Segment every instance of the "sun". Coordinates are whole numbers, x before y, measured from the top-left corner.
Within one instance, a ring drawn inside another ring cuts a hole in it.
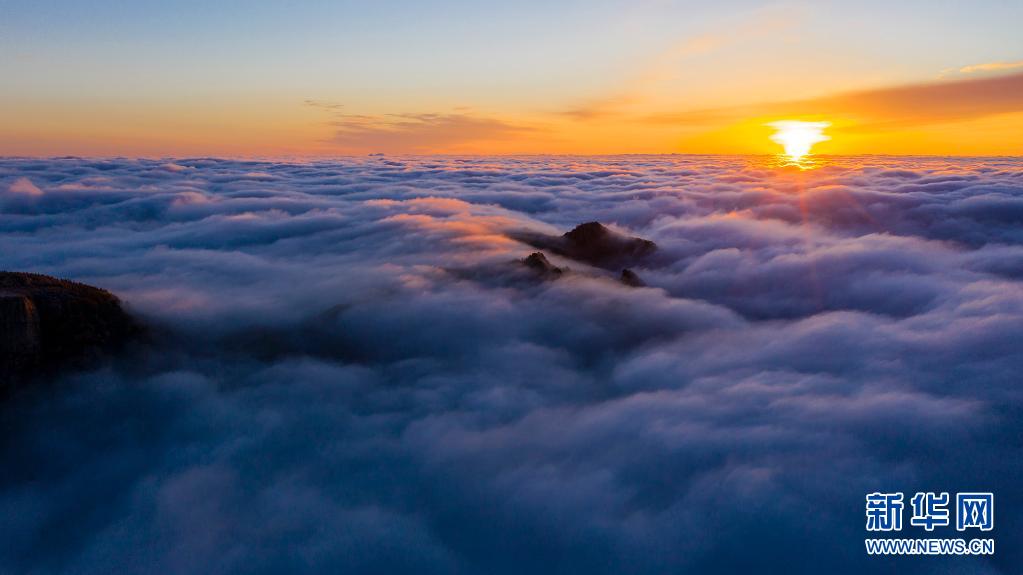
[[[831,140],[830,136],[824,135],[823,130],[832,124],[824,121],[812,122],[793,120],[781,120],[765,124],[777,130],[770,136],[771,140],[783,146],[785,155],[791,160],[797,161],[809,154],[813,145],[820,142]]]

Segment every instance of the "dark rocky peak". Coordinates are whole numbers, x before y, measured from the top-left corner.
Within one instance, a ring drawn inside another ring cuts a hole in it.
[[[616,270],[623,267],[640,263],[657,250],[656,244],[649,240],[624,235],[616,232],[597,222],[587,222],[560,236],[552,236],[528,232],[517,234],[515,239],[541,249],[572,259],[607,269]]]
[[[646,287],[645,283],[636,273],[627,268],[622,270],[619,280],[624,284],[631,287]]]
[[[526,267],[545,278],[552,279],[559,277],[563,274],[564,270],[552,264],[542,252],[534,252],[521,261]]]
[[[606,241],[609,238],[616,234],[599,222],[594,221],[577,225],[574,229],[562,235],[563,237],[575,243],[583,245]]]
[[[108,291],[75,282],[38,274],[0,271],[0,394],[7,392],[18,382],[68,366],[79,365],[99,357],[142,333],[142,327],[123,310],[119,300]]]

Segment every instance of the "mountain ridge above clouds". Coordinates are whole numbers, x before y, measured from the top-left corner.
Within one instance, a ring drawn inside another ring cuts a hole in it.
[[[576,226],[559,237],[530,231],[514,232],[510,234],[512,238],[540,249],[545,249],[562,256],[602,268],[614,270],[641,263],[658,250],[654,241],[636,237],[631,237],[616,231],[597,221],[590,221]]]
[[[27,380],[46,374],[52,375],[69,366],[85,366],[99,358],[114,351],[143,332],[141,324],[124,310],[119,299],[108,291],[85,284],[35,273],[0,271],[0,377],[5,383],[0,389],[0,393],[10,393]]]

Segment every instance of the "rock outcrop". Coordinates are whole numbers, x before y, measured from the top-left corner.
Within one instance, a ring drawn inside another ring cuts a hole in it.
[[[542,252],[534,252],[521,261],[525,266],[544,279],[555,279],[559,277],[563,274],[564,270],[552,264]]]
[[[646,283],[634,272],[628,268],[622,270],[619,278],[622,283],[630,287],[645,287]]]
[[[119,347],[142,332],[140,325],[123,310],[118,299],[110,292],[87,285],[38,274],[10,272],[0,272],[0,393],[7,392],[20,382],[69,366],[81,365]]]
[[[587,222],[560,236],[552,236],[530,232],[519,233],[514,238],[535,247],[568,258],[606,269],[615,270],[640,263],[656,251],[658,246],[653,242],[642,238],[626,236],[613,231],[598,222]]]
[[[0,356],[6,365],[6,371],[17,372],[32,369],[38,360],[41,344],[39,315],[35,305],[29,297],[14,292],[0,292]],[[0,366],[0,375],[4,372],[4,368]]]

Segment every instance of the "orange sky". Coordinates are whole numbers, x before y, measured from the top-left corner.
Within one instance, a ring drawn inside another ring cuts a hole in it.
[[[994,2],[961,7],[930,6],[929,19],[921,20],[919,3],[877,6],[749,3],[742,8],[665,1],[625,3],[569,3],[541,10],[530,2],[511,7],[457,5],[459,19],[450,18],[442,1],[416,14],[417,4],[404,6],[408,14],[363,6],[355,13],[327,8],[281,11],[269,5],[244,11],[201,5],[189,20],[152,6],[135,10],[110,2],[76,15],[73,2],[55,12],[14,11],[0,33],[0,155],[169,156],[321,156],[375,153],[531,154],[536,153],[775,153],[767,123],[787,119],[829,121],[829,140],[814,147],[815,153],[864,154],[1023,155],[1023,49],[1014,26],[1023,9]]]
[[[768,139],[773,130],[765,124],[778,119],[827,120],[833,124],[826,132],[833,138],[814,147],[815,154],[909,154],[1020,155],[1023,151],[1023,72],[1004,76],[935,81],[931,83],[849,92],[798,101],[756,103],[713,109],[649,113],[640,102],[613,103],[608,109],[515,115],[456,108],[443,113],[352,115],[324,103],[282,101],[205,103],[199,107],[177,102],[143,109],[104,103],[85,104],[76,110],[52,109],[42,102],[23,106],[31,113],[5,119],[0,150],[3,155],[50,155],[54,154],[167,156],[186,155],[270,156],[395,153],[775,153],[779,147]]]

